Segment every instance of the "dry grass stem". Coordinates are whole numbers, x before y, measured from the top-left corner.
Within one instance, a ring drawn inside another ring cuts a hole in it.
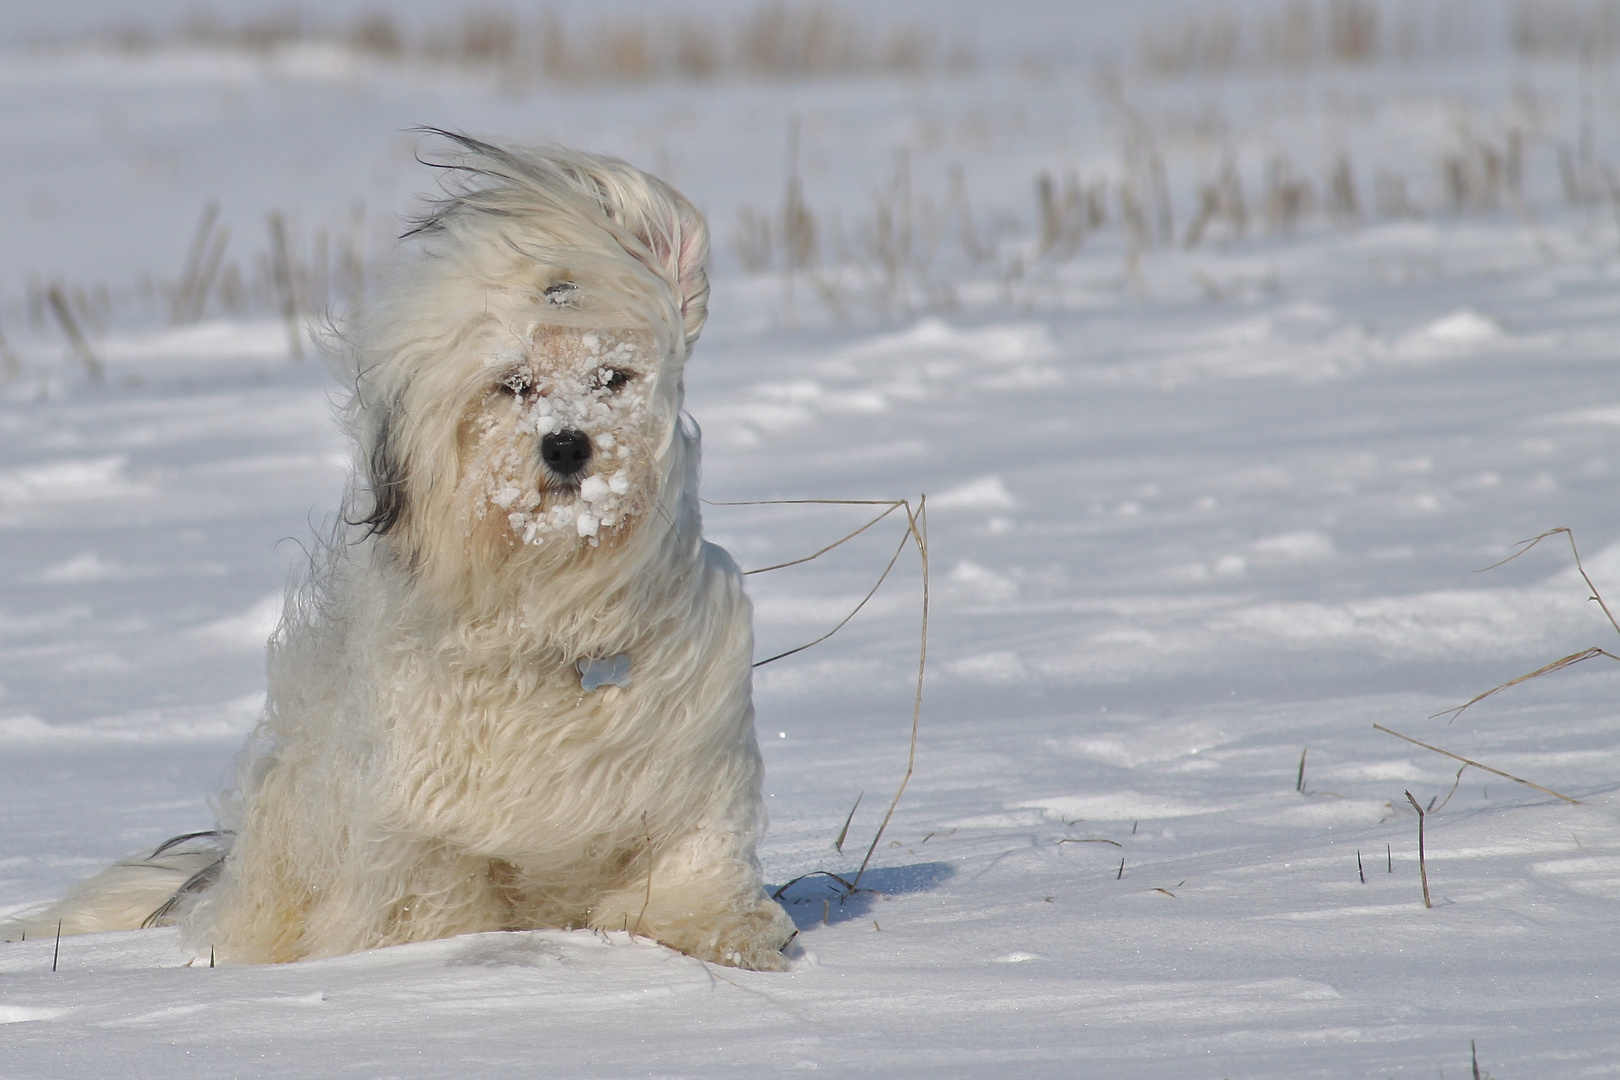
[[[1435,800],[1431,799],[1430,804],[1428,808],[1429,812],[1435,812],[1444,808],[1459,787],[1462,774],[1469,766],[1465,764],[1458,769],[1452,788],[1448,792],[1444,799],[1439,801],[1439,807],[1434,805]]]
[[[876,517],[852,532],[809,555],[780,563],[744,571],[745,576],[762,573],[798,565],[811,561],[855,538],[885,519],[904,504],[897,502],[892,504]],[[752,505],[733,503],[712,503],[709,505]]]
[[[854,886],[858,887],[861,878],[914,772],[927,654],[927,638],[929,607],[929,566],[926,509],[926,495],[920,495],[915,513],[906,503],[908,522],[908,535],[915,541],[921,562],[922,578],[922,604],[919,654],[912,723],[909,744],[907,769],[854,879]]]
[[[91,379],[98,384],[104,381],[104,369],[92,350],[71,310],[60,285],[53,282],[46,290],[46,300],[49,308],[74,351],[79,357]]]
[[[170,304],[170,324],[175,325],[194,323],[202,317],[215,281],[219,274],[230,230],[222,228],[215,232],[220,208],[217,200],[210,200],[205,206],[191,243],[181,276]]]
[[[845,500],[823,499],[757,500],[709,502],[717,506],[810,505],[883,506],[887,509],[875,519],[837,542],[809,556],[757,571],[782,568],[807,562],[851,539],[898,509],[904,509],[907,521],[906,532],[876,583],[849,614],[829,631],[812,641],[755,663],[755,668],[795,654],[828,639],[850,621],[870,600],[887,578],[907,546],[914,545],[919,555],[922,581],[921,614],[917,673],[906,772],[852,881],[836,878],[852,893],[858,890],[860,881],[914,773],[917,741],[926,668],[930,591],[926,506],[926,494],[921,494],[914,509],[910,500]]]
[[[1298,768],[1298,773],[1296,783],[1296,791],[1300,793],[1305,793],[1305,773],[1306,759],[1308,752],[1308,747],[1302,750]]]
[[[1600,595],[1599,591],[1585,570],[1571,529],[1567,527],[1556,527],[1516,545],[1520,549],[1507,557],[1482,569],[1478,572],[1484,572],[1512,561],[1525,554],[1547,537],[1562,534],[1568,539],[1577,569],[1591,593],[1590,599],[1598,603],[1613,628],[1620,634],[1620,623]]]
[[[864,796],[864,789],[857,797],[835,841],[835,850],[840,854],[854,815]]]
[[[1426,872],[1426,859],[1424,829],[1426,816],[1425,811],[1409,790],[1404,793],[1418,815],[1418,828],[1420,872],[1425,908],[1432,908],[1432,904]]]
[[[1577,800],[1514,775],[1431,745],[1378,724],[1374,723],[1374,728],[1413,744],[1471,766],[1526,786],[1574,805],[1580,805]]]
[[[8,381],[16,377],[22,370],[22,361],[12,349],[3,332],[0,330],[0,376]]]
[[[1448,724],[1469,707],[1494,694],[1540,676],[1561,670],[1590,658],[1601,656],[1620,661],[1620,657],[1599,647],[1591,647],[1558,659],[1536,670],[1499,685],[1476,696],[1463,705],[1431,715],[1431,719],[1449,715]]]
[[[1567,538],[1578,571],[1589,592],[1589,599],[1597,603],[1616,632],[1620,634],[1620,624],[1585,569],[1571,530],[1567,527],[1557,527],[1515,545],[1519,550],[1499,561],[1481,569],[1480,573],[1496,568],[1523,555],[1547,538],[1562,534]],[[1450,714],[1449,723],[1471,706],[1499,692],[1540,676],[1561,670],[1588,659],[1601,656],[1620,661],[1620,656],[1595,646],[1560,658],[1536,670],[1499,685],[1476,696],[1460,706],[1434,714],[1431,718]]]
[[[218,218],[220,207],[217,200],[209,200],[201,215],[189,249],[180,280],[171,303],[170,320],[171,325],[178,325],[191,320],[192,298],[195,290],[195,286],[212,231]]]
[[[754,667],[762,666],[798,653],[823,642],[838,632],[863,609],[882,585],[905,549],[910,539],[909,535],[902,538],[878,580],[852,611],[825,633],[806,643],[754,663]]]
[[[1120,848],[1124,847],[1120,843],[1109,839],[1099,838],[1060,838],[1057,842],[1058,845],[1069,843],[1093,843],[1108,844]]]
[[[811,561],[853,539],[885,518],[894,511],[903,508],[907,514],[908,528],[876,583],[848,615],[826,633],[811,641],[754,663],[754,667],[762,666],[805,650],[826,640],[835,634],[865,607],[884,582],[908,544],[915,543],[921,559],[923,579],[923,616],[921,658],[926,656],[927,609],[928,603],[928,567],[925,506],[926,495],[922,495],[914,512],[909,500],[786,500],[704,501],[713,506],[815,505],[881,505],[889,508],[875,518],[838,540],[809,555],[770,566],[744,571],[745,576],[798,565]],[[921,676],[919,672],[918,699],[920,708]]]
[[[652,885],[653,860],[652,856],[653,842],[647,820],[647,815],[644,810],[641,815],[646,845],[645,856],[647,863],[646,885],[644,903],[634,928],[631,933],[638,936],[646,912],[650,904]]]
[[[285,225],[280,212],[272,212],[268,218],[268,227],[271,243],[271,260],[272,276],[279,298],[281,313],[286,326],[289,352],[295,361],[303,358],[303,347],[298,325],[299,310]]]
[[[822,870],[816,870],[798,876],[781,885],[771,894],[773,899],[780,900],[787,890],[796,884],[811,877],[820,876],[828,877],[849,892],[854,892],[854,887],[850,881],[838,874]]]

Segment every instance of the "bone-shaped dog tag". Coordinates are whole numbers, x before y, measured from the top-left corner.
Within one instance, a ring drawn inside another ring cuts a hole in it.
[[[631,685],[631,657],[627,654],[619,654],[608,658],[585,657],[578,660],[576,666],[580,674],[581,685],[584,690],[593,691],[605,685],[627,688]]]

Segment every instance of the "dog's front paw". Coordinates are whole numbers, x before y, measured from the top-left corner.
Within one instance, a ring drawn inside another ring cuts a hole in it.
[[[785,971],[791,965],[782,951],[795,935],[795,927],[783,908],[774,901],[762,897],[752,909],[722,917],[721,924],[700,947],[682,949],[699,958],[717,964],[759,971]]]
[[[723,959],[715,962],[747,970],[779,972],[789,970],[790,964],[784,953],[779,948],[773,951],[758,951],[745,955],[739,952],[733,952]]]

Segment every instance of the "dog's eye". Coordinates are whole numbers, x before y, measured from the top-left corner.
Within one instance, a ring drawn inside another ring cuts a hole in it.
[[[598,389],[604,389],[611,393],[616,392],[629,383],[632,377],[632,373],[612,368],[604,368],[597,371],[593,380],[593,388]]]
[[[547,301],[554,306],[577,307],[579,303],[579,287],[576,283],[568,281],[560,281],[549,286],[543,291]]]
[[[501,380],[499,385],[505,390],[515,396],[519,396],[523,394],[530,388],[532,380],[530,374],[526,371],[519,370],[511,373]]]

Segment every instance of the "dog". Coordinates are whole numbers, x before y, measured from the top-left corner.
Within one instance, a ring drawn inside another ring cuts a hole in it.
[[[178,923],[189,946],[229,963],[283,962],[483,931],[550,927],[632,932],[708,962],[782,971],[794,925],[765,891],[755,850],[766,824],[751,694],[752,614],[735,561],[702,536],[698,491],[699,431],[683,413],[683,367],[707,315],[707,228],[693,205],[667,185],[615,158],[559,149],[511,149],[429,128],[453,144],[447,189],[409,234],[422,249],[329,349],[353,393],[342,415],[358,452],[341,522],[319,547],[268,645],[268,700],[216,829],[175,838],[84,883],[53,907],[11,926],[35,936]]]

